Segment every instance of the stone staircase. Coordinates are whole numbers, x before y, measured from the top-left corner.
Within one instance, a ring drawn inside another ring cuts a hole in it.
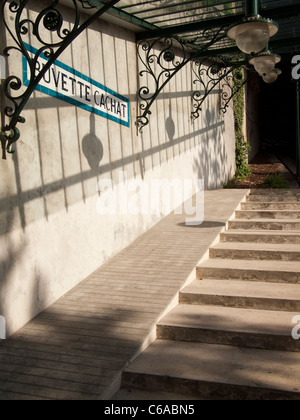
[[[180,292],[178,305],[157,324],[157,339],[149,348],[133,361],[123,373],[122,388],[131,390],[133,397],[136,390],[142,391],[140,399],[159,399],[159,392],[176,393],[176,398],[217,399],[300,399],[300,340],[292,339],[293,317],[300,314],[300,190],[253,190],[236,214],[236,218],[228,223],[228,230],[220,235],[220,243],[210,248],[210,258],[197,267],[197,279]]]

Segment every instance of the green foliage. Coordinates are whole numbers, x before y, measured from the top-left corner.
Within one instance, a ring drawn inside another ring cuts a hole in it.
[[[238,179],[245,179],[252,173],[248,164],[248,153],[251,148],[250,144],[245,141],[243,130],[244,116],[244,89],[242,85],[244,80],[242,68],[238,68],[233,71],[234,76],[233,83],[233,88],[236,93],[233,99],[234,111],[235,136],[236,144],[236,148],[235,152],[236,158],[236,170],[235,177]]]
[[[288,189],[289,187],[289,186],[279,173],[274,175],[268,175],[265,180],[264,184],[271,188],[276,188],[281,189],[279,188]]]
[[[230,189],[234,187],[235,181],[233,178],[232,180],[230,180],[225,184],[223,188],[226,189]]]
[[[235,175],[236,179],[244,179],[248,177],[251,173],[251,170],[248,164],[248,153],[250,149],[251,151],[251,147],[249,143],[244,141],[237,141],[236,144],[236,171]]]
[[[240,68],[238,68],[233,71],[234,80],[233,78],[233,91],[236,92],[233,99],[234,111],[234,118],[235,128],[237,135],[243,136],[244,109],[245,102],[244,101],[244,87],[242,86],[243,82],[243,70]]]

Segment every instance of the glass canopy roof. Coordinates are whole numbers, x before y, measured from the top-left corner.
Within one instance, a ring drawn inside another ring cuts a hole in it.
[[[197,50],[205,40],[205,35],[211,30],[226,29],[230,25],[242,19],[245,15],[245,1],[211,0],[196,1],[192,0],[121,0],[108,12],[124,21],[134,25],[138,40],[172,36],[176,36],[188,44],[191,49]],[[300,0],[259,0],[260,13],[263,17],[276,20],[279,25],[279,32],[271,39],[270,48],[276,53],[287,56],[294,55],[300,50]],[[230,39],[224,38],[219,43],[215,43],[210,49],[215,50],[232,48],[234,44]]]

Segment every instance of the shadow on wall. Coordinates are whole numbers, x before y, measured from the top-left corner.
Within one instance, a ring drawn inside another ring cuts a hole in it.
[[[8,337],[20,326],[18,322],[23,323],[23,319],[22,312],[25,312],[28,319],[32,319],[40,310],[44,305],[44,301],[47,297],[48,291],[46,279],[39,266],[38,259],[33,250],[29,249],[25,237],[19,234],[13,235],[0,235],[1,250],[0,261],[0,315],[4,316],[6,323],[6,337]],[[12,232],[14,224],[14,210],[8,208],[2,215],[7,221],[5,229],[8,233]],[[26,273],[20,272],[20,264],[28,259],[29,265],[25,268]],[[22,299],[27,295],[26,304],[24,307]],[[24,273],[24,279],[21,278]]]
[[[180,83],[174,82],[177,87],[174,91],[161,93],[157,101],[162,111],[164,126],[160,127],[162,136],[157,142],[157,134],[150,126],[147,147],[143,142],[143,137],[136,138],[134,121],[131,128],[112,126],[116,124],[55,98],[38,93],[32,96],[26,106],[27,124],[31,123],[32,137],[28,134],[28,140],[22,141],[22,136],[16,147],[18,152],[12,156],[13,167],[11,171],[12,187],[0,193],[0,235],[20,227],[24,230],[27,225],[41,219],[48,220],[49,216],[64,209],[68,211],[69,206],[77,202],[85,203],[87,198],[95,194],[98,177],[119,169],[130,168],[133,175],[139,172],[137,162],[141,162],[139,176],[150,167],[156,167],[173,158],[201,145],[206,140],[213,141],[219,149],[220,129],[224,126],[224,121],[217,121],[214,109],[206,112],[206,119],[204,127],[194,131],[188,120],[191,107],[191,90],[190,76],[180,77]],[[135,103],[136,95],[132,93],[132,68],[129,64],[130,56],[116,57],[118,50],[115,42],[121,35],[116,34],[115,27],[104,24],[104,29],[101,27],[81,35],[82,42],[76,46],[85,58],[84,63],[87,67],[86,75],[93,78],[93,63],[97,62],[101,68],[101,83],[110,88],[111,80],[115,80],[115,90],[132,101],[133,116],[139,105]],[[210,156],[207,145],[203,144],[195,163],[199,175],[208,177],[209,185],[217,185],[217,181],[222,173],[218,159]],[[80,54],[76,55],[72,45],[68,64],[76,70]],[[128,41],[124,38],[123,52],[137,51],[130,48],[135,44],[133,38]],[[105,55],[108,46],[113,49],[108,66]],[[1,40],[6,46],[5,28],[0,28]],[[99,48],[95,49],[91,40],[93,36],[99,43]],[[10,225],[9,214],[15,214],[14,222]],[[110,75],[112,68],[119,71],[119,75]],[[224,159],[225,152],[218,150],[218,154]],[[67,12],[66,18],[72,20],[71,12]],[[153,113],[154,123],[160,121]],[[122,77],[122,89],[117,85]],[[2,161],[1,170],[5,169],[6,164]],[[91,125],[88,133],[87,118]],[[218,101],[212,100],[214,108]],[[68,135],[68,127],[72,134]],[[35,10],[40,8],[35,4]],[[209,163],[212,158],[214,164]]]
[[[9,237],[5,242],[5,247],[2,251],[0,257],[0,315],[4,316],[6,320],[6,325],[9,326],[9,313],[9,309],[10,305],[9,298],[7,294],[9,279],[11,273],[15,266],[15,263],[21,258],[24,251],[24,243],[18,244],[16,247],[10,239]],[[8,218],[7,229],[9,231],[12,225],[12,217],[8,209],[7,214]],[[7,331],[6,335],[8,336],[9,332]]]
[[[104,154],[103,144],[102,144],[100,139],[96,136],[95,121],[95,115],[91,113],[90,118],[90,133],[85,136],[82,141],[82,149],[83,153],[87,160],[91,170],[96,171],[100,171],[99,166]]]
[[[157,102],[162,110],[161,138],[157,141],[157,133],[150,127],[146,148],[142,136],[137,138],[133,120],[131,128],[121,127],[116,123],[95,115],[56,98],[39,93],[32,95],[26,106],[27,124],[31,124],[32,136],[28,135],[25,140],[20,139],[16,145],[16,154],[7,158],[13,161],[10,176],[12,186],[0,192],[0,235],[21,227],[24,231],[26,226],[40,219],[48,219],[50,215],[63,210],[68,211],[70,205],[79,202],[86,203],[86,199],[95,195],[98,178],[105,175],[112,176],[112,171],[129,169],[132,174],[143,176],[146,169],[160,166],[165,162],[198,146],[206,139],[215,138],[224,121],[216,121],[214,112],[206,111],[206,121],[204,127],[196,131],[186,122],[191,105],[191,92],[188,77],[175,92],[165,92],[160,94]],[[98,60],[103,68],[101,84],[109,85],[108,80],[113,80],[108,73],[112,68],[121,69],[126,88],[119,89],[117,76],[115,89],[124,96],[129,98],[132,103],[131,111],[137,107],[136,95],[127,93],[132,91],[129,57],[123,58],[122,65],[114,58],[117,51],[116,46],[110,65],[106,68],[106,61],[104,43],[104,34],[100,30],[97,36],[100,47],[92,58],[90,53],[93,49],[88,34],[81,34],[86,37],[80,46],[85,45],[89,69],[88,76],[92,77],[92,61]],[[199,164],[204,160],[207,166],[210,158],[207,151],[207,147],[203,144],[202,151],[208,154],[203,159],[199,151]],[[70,62],[71,67],[76,69],[76,60],[74,52],[71,47]],[[160,115],[153,114],[153,127],[158,124]],[[0,27],[1,41],[6,45],[4,29]],[[105,37],[111,36],[115,42],[115,36],[111,27]],[[9,217],[14,214],[14,221],[10,224]],[[6,162],[1,162],[1,170],[6,167]]]
[[[228,160],[225,144],[223,137],[224,129],[224,122],[218,122],[218,116],[215,109],[206,109],[205,114],[205,124],[207,127],[211,127],[212,131],[206,131],[204,136],[202,137],[203,141],[201,149],[198,154],[194,159],[194,169],[198,175],[198,179],[204,179],[204,185],[206,189],[213,189],[222,188],[226,180]]]
[[[63,140],[63,133],[60,129],[60,138],[51,140],[59,142],[59,146],[52,150],[50,145],[47,154],[58,152],[57,156],[50,156],[60,167],[63,176],[55,181],[49,181],[45,174],[52,170],[49,156],[43,154],[47,140],[39,134],[39,127],[37,123],[37,134],[38,148],[34,150],[31,146],[19,140],[19,144],[16,144],[16,153],[10,157],[13,161],[16,188],[12,188],[8,191],[16,191],[0,198],[0,235],[9,231],[6,221],[8,216],[5,209],[18,210],[20,223],[23,229],[32,221],[25,209],[35,200],[41,199],[43,203],[40,210],[36,209],[34,220],[44,217],[48,219],[49,214],[58,211],[64,206],[68,211],[68,189],[77,185],[82,185],[81,201],[85,202],[86,194],[84,187],[85,182],[95,179],[95,187],[98,174],[110,174],[112,168],[121,170],[128,165],[135,165],[138,160],[145,161],[156,155],[161,157],[157,164],[163,163],[162,154],[171,149],[173,157],[204,143],[195,164],[198,168],[198,172],[202,178],[205,173],[208,180],[210,168],[209,162],[212,158],[208,152],[206,143],[210,140],[215,142],[218,149],[220,145],[220,130],[224,125],[223,121],[215,121],[215,112],[207,110],[205,127],[175,138],[176,125],[172,113],[171,106],[169,106],[169,114],[165,122],[166,138],[164,142],[145,149],[138,153],[132,153],[126,156],[122,155],[118,159],[112,160],[108,163],[101,164],[104,157],[108,155],[109,151],[105,149],[101,140],[96,133],[97,120],[94,114],[86,114],[90,119],[90,132],[81,139],[81,149],[76,152],[83,155],[76,159],[78,163],[77,172],[72,175],[65,175],[65,161],[68,151],[68,158],[77,157],[65,147]],[[31,162],[34,155],[38,150],[39,156],[40,186],[34,188],[24,189],[22,185],[22,177],[19,159],[22,154],[22,170],[26,172],[25,176],[29,176],[31,169]],[[31,100],[31,105],[38,111],[40,103],[45,107],[57,106],[58,102],[46,97]],[[219,178],[221,171],[218,161],[215,159],[215,181]],[[83,157],[88,163],[90,170],[83,170],[81,162]],[[54,205],[49,204],[50,195],[59,194]],[[122,136],[118,139],[109,139],[109,143],[113,148],[113,141],[122,141]],[[62,107],[66,108],[66,104],[62,102]],[[4,160],[1,166],[7,165]],[[56,108],[58,114],[61,108]],[[38,114],[36,110],[36,117],[38,122]],[[211,181],[206,185],[213,185]],[[77,201],[81,196],[77,194]],[[161,100],[165,99],[164,95]],[[11,229],[15,228],[11,225]]]
[[[176,128],[175,129],[175,124],[173,119],[172,116],[172,110],[171,103],[170,101],[169,108],[169,115],[166,121],[166,131],[170,142],[173,142]]]

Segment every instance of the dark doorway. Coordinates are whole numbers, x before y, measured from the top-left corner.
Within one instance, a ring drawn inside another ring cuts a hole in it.
[[[274,83],[270,84],[265,83],[260,77],[259,99],[258,97],[259,109],[259,120],[261,143],[261,148],[276,155],[278,157],[288,157],[296,161],[296,82],[292,80],[291,73],[291,62],[287,61],[275,66],[282,70],[282,73]]]

